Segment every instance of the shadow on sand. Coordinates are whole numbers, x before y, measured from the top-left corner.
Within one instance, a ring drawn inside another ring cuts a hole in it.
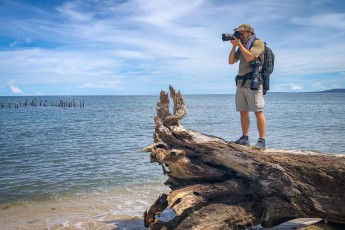
[[[145,230],[144,223],[143,219],[137,218],[133,219],[116,219],[111,221],[107,221],[104,223],[110,224],[114,226],[113,230]]]

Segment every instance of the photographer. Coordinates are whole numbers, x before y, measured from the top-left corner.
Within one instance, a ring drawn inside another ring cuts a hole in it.
[[[250,121],[249,112],[251,111],[255,113],[259,135],[258,143],[252,147],[259,150],[266,150],[265,141],[266,121],[265,116],[263,111],[264,107],[264,102],[261,72],[261,65],[260,60],[263,60],[265,46],[263,42],[255,37],[254,29],[248,24],[243,24],[236,28],[234,36],[230,41],[233,46],[229,55],[229,64],[233,64],[239,61],[239,69],[238,74],[236,77],[236,85],[237,87],[235,99],[236,103],[236,110],[240,112],[241,125],[243,134],[235,143],[250,147],[249,138],[248,140],[249,134]]]

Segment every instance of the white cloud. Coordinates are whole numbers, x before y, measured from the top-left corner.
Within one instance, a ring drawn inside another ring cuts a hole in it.
[[[92,19],[92,15],[91,13],[79,12],[79,8],[80,4],[78,1],[72,1],[74,2],[69,2],[65,3],[61,6],[56,8],[58,12],[60,12],[63,16],[72,20],[83,22],[86,22]]]
[[[167,26],[171,23],[173,23],[177,20],[186,15],[192,12],[205,1],[201,0],[194,0],[186,1],[182,0],[168,1],[152,0],[148,1],[144,0],[137,0],[136,2],[139,10],[138,13],[142,14],[135,18],[141,22],[145,22],[154,25],[163,27]]]
[[[11,81],[7,82],[7,84],[10,89],[12,93],[17,94],[24,94],[20,88],[16,86],[14,81]]]
[[[110,81],[106,82],[98,82],[92,83],[90,82],[82,84],[79,88],[95,88],[100,89],[111,88],[115,88],[122,82],[118,81]]]
[[[138,58],[143,59],[141,58],[145,59],[149,57],[145,54],[145,53],[137,51],[129,50],[124,50],[120,49],[122,50],[118,50],[114,52],[115,55],[121,58],[129,58],[136,59]]]
[[[116,68],[120,65],[114,54],[110,55],[108,51],[101,51],[94,53],[91,51],[65,50],[26,49],[21,50],[0,52],[0,61],[3,65],[0,65],[0,72],[9,74],[4,74],[4,78],[9,81],[13,79],[12,75],[20,74],[26,77],[20,79],[22,84],[26,83],[43,84],[70,83],[84,81],[90,78],[98,77],[109,78],[109,76],[114,76]]]
[[[291,90],[295,91],[299,91],[303,89],[303,85],[299,84],[295,84],[291,83],[290,86]]]
[[[323,90],[327,88],[319,82],[316,82],[312,84],[313,87],[319,90]]]
[[[337,84],[333,84],[332,87],[332,88],[337,89],[341,88],[345,88],[344,85]]]
[[[343,13],[330,13],[328,14],[318,14],[307,17],[295,17],[291,19],[292,22],[300,25],[313,26],[320,26],[325,27],[328,29],[332,29],[330,28],[344,30],[345,28],[345,14]]]

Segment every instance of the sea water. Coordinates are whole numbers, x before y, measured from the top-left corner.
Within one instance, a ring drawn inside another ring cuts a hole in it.
[[[48,101],[47,106],[22,106],[8,108],[8,102],[15,103],[30,101],[35,97],[0,97],[0,104],[4,103],[4,108],[0,108],[0,221],[1,229],[62,229],[68,227],[75,229],[142,229],[142,214],[160,194],[170,192],[163,184],[166,179],[160,166],[149,162],[149,153],[142,153],[141,149],[153,143],[153,134],[155,126],[153,119],[156,113],[156,106],[159,96],[35,96],[36,101]],[[265,113],[267,121],[266,144],[268,148],[300,150],[313,150],[331,153],[345,153],[345,143],[343,139],[345,132],[345,94],[295,93],[269,93],[265,97],[266,102]],[[184,99],[188,109],[188,116],[181,122],[185,128],[220,137],[229,141],[235,140],[241,136],[239,114],[235,110],[234,95],[185,95]],[[255,116],[251,113],[250,143],[254,145],[258,137],[255,120]],[[59,100],[76,102],[77,107],[57,107],[50,104]],[[79,101],[84,101],[84,106],[79,108]]]

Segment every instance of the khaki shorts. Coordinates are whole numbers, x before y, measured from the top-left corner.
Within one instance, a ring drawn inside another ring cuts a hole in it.
[[[240,81],[238,82],[237,87],[235,99],[236,105],[236,110],[239,111],[249,111],[254,112],[263,111],[265,102],[264,103],[263,89],[261,84],[258,90],[250,90],[250,81],[248,80],[245,85],[241,87],[242,82]]]

